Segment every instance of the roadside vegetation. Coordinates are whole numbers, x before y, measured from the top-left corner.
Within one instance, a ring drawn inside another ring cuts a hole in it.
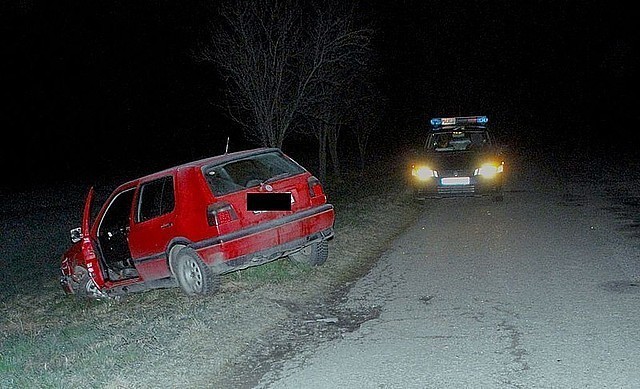
[[[22,193],[0,193],[1,254],[0,261],[0,388],[57,388],[98,387],[105,388],[210,387],[256,343],[269,343],[263,336],[288,319],[288,305],[324,298],[347,285],[372,266],[381,251],[420,211],[405,195],[402,170],[389,161],[367,164],[368,142],[380,128],[384,98],[377,89],[377,75],[372,44],[375,32],[370,22],[359,18],[355,6],[339,1],[317,1],[304,10],[296,0],[290,0],[273,10],[270,2],[247,3],[227,1],[215,12],[221,20],[212,20],[211,33],[194,52],[194,60],[211,65],[224,81],[224,101],[215,105],[237,124],[247,139],[263,146],[281,147],[288,134],[317,142],[316,174],[325,185],[336,211],[335,239],[330,242],[328,263],[313,269],[282,260],[224,276],[220,294],[197,298],[184,295],[180,289],[161,289],[103,301],[80,301],[63,293],[58,283],[59,257],[68,245],[68,231],[77,225],[88,186],[61,182],[57,187],[44,187]],[[359,169],[340,168],[338,141],[350,138],[355,140]],[[332,172],[326,168],[330,159]]]
[[[81,191],[61,197],[59,190],[44,190],[30,197],[31,204],[17,202],[2,212],[4,257],[2,261],[0,311],[0,388],[45,388],[98,387],[102,388],[209,387],[252,346],[266,340],[263,335],[285,321],[289,314],[286,303],[299,304],[325,298],[338,289],[343,288],[370,268],[384,249],[416,216],[421,210],[407,198],[402,185],[402,170],[386,162],[381,162],[362,173],[347,175],[335,186],[327,185],[330,200],[336,207],[336,238],[330,242],[329,260],[321,267],[311,268],[282,260],[224,276],[221,292],[216,295],[196,298],[184,295],[179,288],[155,290],[103,301],[83,301],[64,295],[57,281],[58,256],[67,244],[66,231],[76,223],[81,204],[63,202],[65,198],[83,198]]]

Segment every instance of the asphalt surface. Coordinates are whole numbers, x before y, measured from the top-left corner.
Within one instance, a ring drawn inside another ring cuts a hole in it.
[[[342,303],[344,310],[376,310],[379,314],[337,339],[311,343],[293,357],[276,364],[260,381],[258,388],[640,388],[640,246],[633,226],[638,225],[615,199],[607,198],[588,176],[563,181],[562,172],[550,181],[544,174],[528,175],[533,169],[523,163],[512,171],[512,179],[504,201],[497,203],[485,198],[444,199],[427,202],[419,220],[394,242],[368,274],[355,283]]]

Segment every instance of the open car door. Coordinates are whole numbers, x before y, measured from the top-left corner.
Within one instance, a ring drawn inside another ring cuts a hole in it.
[[[65,253],[62,264],[62,273],[61,283],[64,289],[79,296],[85,296],[90,295],[94,297],[99,297],[103,294],[100,288],[104,285],[104,281],[95,249],[94,240],[91,236],[91,206],[95,191],[91,186],[85,202],[81,227],[71,230],[71,238],[73,245],[70,250]]]

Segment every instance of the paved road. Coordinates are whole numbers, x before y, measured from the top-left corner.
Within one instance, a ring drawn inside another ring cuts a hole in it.
[[[300,353],[263,377],[258,387],[271,388],[639,388],[640,384],[640,247],[634,238],[620,229],[627,222],[590,190],[590,183],[543,185],[531,190],[532,178],[516,177],[520,181],[512,186],[503,203],[492,202],[488,199],[447,199],[429,203],[419,220],[394,243],[371,272],[355,284],[344,303],[347,310],[379,308],[380,316],[364,323],[358,330]]]

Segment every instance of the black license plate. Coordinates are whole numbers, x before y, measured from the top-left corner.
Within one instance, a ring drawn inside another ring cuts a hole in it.
[[[247,193],[247,210],[252,211],[291,211],[291,193],[288,192],[284,193]]]

